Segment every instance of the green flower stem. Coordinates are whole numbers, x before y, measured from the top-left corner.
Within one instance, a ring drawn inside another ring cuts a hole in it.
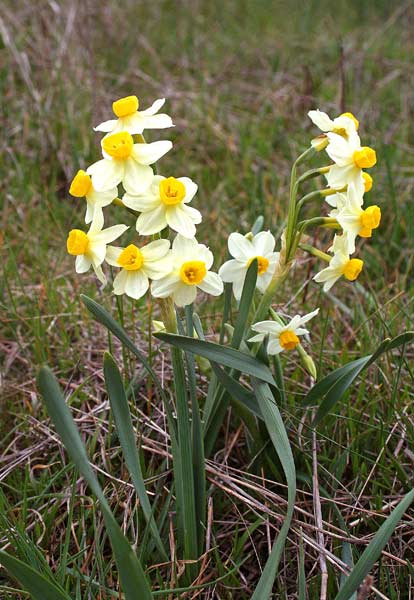
[[[329,263],[332,257],[328,254],[310,245],[306,244],[299,244],[299,248],[304,251]]]
[[[317,177],[329,171],[330,167],[326,165],[326,167],[317,168],[308,170],[299,177],[298,176],[297,181],[298,187],[305,181],[309,180],[309,179]]]
[[[335,218],[331,217],[316,217],[311,219],[305,220],[298,223],[298,230],[302,233],[306,228],[314,226],[316,227],[323,226],[327,226],[331,227],[340,228],[340,226],[338,222]]]

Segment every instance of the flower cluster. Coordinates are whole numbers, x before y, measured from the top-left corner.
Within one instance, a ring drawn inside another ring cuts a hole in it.
[[[258,333],[248,340],[253,343],[266,340],[269,354],[293,349],[300,344],[299,337],[308,333],[303,324],[316,315],[318,310],[303,317],[297,315],[286,324],[281,320],[262,321],[259,317],[268,313],[274,292],[288,272],[307,222],[298,223],[300,209],[306,197],[297,203],[295,185],[290,199],[288,224],[282,235],[280,251],[275,251],[276,241],[270,230],[257,233],[231,233],[228,240],[230,259],[221,266],[218,273],[211,271],[214,260],[211,250],[196,240],[196,227],[202,220],[202,214],[190,205],[197,192],[197,184],[188,177],[167,177],[154,173],[152,166],[173,147],[171,141],[164,140],[147,143],[142,134],[147,129],[165,129],[173,126],[172,118],[159,112],[165,99],[156,100],[149,109],[140,111],[138,97],[129,96],[115,101],[112,106],[116,118],[101,123],[94,130],[105,134],[101,141],[102,159],[76,174],[70,186],[70,195],[86,200],[85,223],[91,224],[87,233],[77,228],[70,231],[67,241],[67,251],[76,257],[75,269],[79,273],[85,273],[91,266],[104,286],[107,280],[102,268],[104,262],[119,270],[113,280],[113,291],[139,300],[149,289],[155,298],[171,298],[177,306],[187,306],[195,301],[198,289],[215,297],[223,293],[223,282],[231,284],[235,299],[240,300],[247,272],[253,260],[257,261],[257,290],[264,308],[257,316],[251,330]],[[352,257],[357,237],[369,237],[380,222],[381,215],[379,207],[375,205],[363,208],[363,195],[372,188],[372,178],[363,170],[377,163],[374,149],[362,146],[358,133],[359,121],[350,113],[345,113],[332,120],[323,112],[316,110],[308,114],[323,133],[310,142],[312,152],[325,150],[333,163],[319,170],[326,178],[328,187],[322,194],[330,208],[329,217],[319,219],[342,231],[335,236],[328,254],[313,249],[315,254],[327,260],[330,264],[313,278],[318,282],[323,282],[325,292],[342,276],[353,282],[362,270],[363,260]],[[124,247],[109,245],[129,228],[122,223],[104,229],[104,208],[113,203],[123,207],[136,217],[135,229],[139,237]]]
[[[376,164],[376,153],[372,148],[362,145],[358,134],[359,122],[352,113],[345,113],[331,120],[327,114],[318,110],[309,111],[309,117],[323,133],[312,141],[312,146],[318,150],[325,149],[333,164],[329,166],[325,175],[331,194],[325,196],[325,199],[332,209],[328,216],[335,220],[342,231],[341,235],[336,235],[329,250],[334,255],[328,259],[329,265],[314,277],[315,281],[324,283],[323,290],[328,291],[339,278],[343,276],[350,281],[355,281],[363,269],[363,260],[350,257],[355,251],[355,243],[357,236],[365,238],[371,237],[372,231],[379,226],[381,218],[380,208],[375,204],[363,209],[364,193],[371,190],[373,183],[372,177],[363,170],[372,167]]]

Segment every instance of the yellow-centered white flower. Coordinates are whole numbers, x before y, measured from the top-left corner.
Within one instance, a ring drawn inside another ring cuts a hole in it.
[[[125,194],[122,200],[125,206],[141,213],[136,221],[136,229],[140,235],[151,235],[162,231],[167,225],[176,232],[188,238],[194,237],[196,233],[195,225],[201,222],[202,216],[198,210],[188,206],[197,191],[197,185],[188,177],[176,178],[172,177],[166,178],[160,175],[156,175],[147,191],[142,195]]]
[[[250,342],[262,342],[268,336],[267,350],[269,355],[275,355],[285,351],[292,351],[300,342],[299,336],[307,335],[310,332],[302,326],[318,314],[319,308],[314,311],[302,317],[296,314],[287,325],[283,325],[274,321],[264,321],[258,322],[252,325],[252,330],[260,333],[247,340]]]
[[[376,205],[372,205],[365,209],[362,208],[363,202],[363,195],[358,192],[354,184],[350,182],[346,194],[337,194],[342,197],[337,203],[337,207],[328,214],[336,219],[347,236],[348,246],[348,253],[352,255],[355,251],[355,241],[357,236],[366,238],[372,236],[372,231],[379,226],[381,219],[381,209]]]
[[[140,194],[146,191],[151,184],[154,174],[150,165],[154,163],[172,148],[172,142],[166,140],[149,143],[134,143],[132,136],[128,131],[122,131],[104,137],[101,141],[102,151],[104,158],[90,166],[86,172],[91,175],[93,188],[98,191],[106,191],[122,183],[126,191],[132,194]]]
[[[105,260],[111,265],[115,267],[121,268],[121,270],[116,276],[113,283],[114,292],[116,295],[125,294],[134,299],[139,299],[146,293],[149,287],[149,279],[153,280],[157,280],[169,274],[172,268],[172,262],[170,248],[170,242],[167,240],[157,240],[141,247],[131,244],[124,248],[112,246],[107,247]]]
[[[83,170],[79,170],[72,181],[69,192],[72,196],[80,198],[85,197],[87,205],[85,217],[85,223],[87,224],[91,222],[96,212],[103,214],[102,212],[102,208],[109,205],[117,197],[118,191],[116,186],[106,191],[99,192],[94,189],[92,183],[91,176]]]
[[[333,132],[346,138],[357,131],[359,126],[359,122],[353,114],[349,112],[342,113],[342,114],[332,120],[326,113],[318,109],[316,110],[312,110],[308,112],[308,116],[317,127],[324,133]]]
[[[69,254],[76,256],[75,267],[77,273],[85,273],[92,266],[96,275],[102,284],[106,285],[106,279],[101,266],[105,258],[107,244],[111,243],[129,228],[122,224],[103,229],[104,220],[102,213],[96,212],[89,229],[87,233],[78,229],[74,229],[70,231],[67,239],[67,250]]]
[[[266,290],[274,273],[279,260],[280,252],[274,252],[275,244],[275,237],[268,231],[264,231],[252,236],[245,236],[239,233],[231,233],[228,240],[228,246],[229,252],[233,259],[226,262],[219,268],[219,274],[223,281],[233,284],[233,292],[236,299],[240,300],[247,271],[252,261],[257,257],[258,263],[258,274],[256,286],[262,293]]]
[[[108,133],[114,133],[122,131],[126,131],[132,134],[140,134],[146,129],[162,129],[172,127],[173,125],[171,117],[163,113],[157,114],[164,104],[166,99],[158,99],[148,108],[142,111],[138,111],[139,105],[139,101],[136,95],[132,95],[116,100],[112,105],[113,111],[117,118],[106,121],[94,128],[93,130]]]
[[[333,244],[330,250],[334,253],[327,267],[315,275],[313,279],[317,282],[324,283],[323,289],[325,292],[329,291],[337,280],[343,276],[350,281],[356,280],[361,272],[363,267],[363,260],[356,258],[350,258],[350,254],[348,250],[349,244],[346,233],[343,233],[341,236],[335,235]]]
[[[358,134],[354,132],[346,139],[342,136],[335,133],[328,133],[329,144],[326,149],[327,154],[336,163],[330,167],[326,177],[329,186],[334,189],[341,189],[353,181],[358,189],[364,189],[365,182],[362,169],[373,167],[376,163],[376,151],[369,147],[362,147]]]
[[[213,254],[205,245],[199,244],[195,238],[190,239],[178,234],[173,242],[171,254],[172,258],[172,272],[165,277],[152,283],[151,291],[153,296],[163,298],[171,296],[177,306],[185,306],[191,304],[196,298],[197,288],[214,296],[220,295],[223,291],[223,283],[219,276],[209,270],[213,263]]]

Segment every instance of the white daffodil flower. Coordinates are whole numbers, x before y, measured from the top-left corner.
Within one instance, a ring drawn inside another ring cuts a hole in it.
[[[229,252],[233,259],[226,262],[219,268],[219,274],[224,282],[228,282],[233,284],[233,292],[236,299],[240,300],[247,270],[253,260],[257,257],[258,263],[258,274],[256,287],[263,293],[269,285],[279,260],[280,252],[274,252],[275,244],[275,237],[268,231],[263,231],[250,238],[238,233],[231,233],[228,240],[228,246]]]
[[[129,228],[122,224],[102,229],[104,222],[102,212],[96,212],[89,229],[87,233],[78,229],[74,229],[70,231],[67,239],[67,250],[69,254],[76,256],[75,267],[77,273],[82,273],[87,272],[92,264],[96,275],[104,286],[107,282],[101,266],[105,258],[106,252],[106,246],[117,238]]]
[[[209,271],[213,263],[213,254],[205,245],[199,244],[195,238],[190,239],[178,234],[174,240],[172,246],[172,272],[161,279],[153,282],[151,290],[153,296],[163,298],[171,296],[177,306],[185,306],[191,304],[195,300],[198,288],[205,292],[214,296],[220,295],[223,291],[223,282],[217,274]]]
[[[247,340],[250,342],[262,342],[266,336],[268,336],[267,351],[269,355],[275,355],[285,351],[291,351],[300,343],[299,336],[305,335],[310,332],[302,326],[318,314],[319,308],[314,311],[302,317],[295,315],[288,324],[283,325],[274,321],[264,321],[258,322],[252,325],[252,330],[260,333]]]
[[[151,184],[154,176],[151,165],[168,152],[172,147],[172,142],[167,140],[148,143],[134,143],[132,136],[129,132],[123,131],[103,137],[101,144],[104,158],[90,166],[86,172],[91,175],[93,188],[98,191],[106,191],[122,183],[126,191],[132,194],[140,194],[146,191]]]
[[[358,134],[354,132],[346,139],[342,136],[335,133],[328,133],[329,144],[326,149],[327,154],[336,163],[329,170],[326,177],[329,186],[334,189],[341,189],[353,181],[358,189],[364,189],[365,185],[362,169],[373,167],[376,163],[376,151],[369,147],[362,147]]]
[[[334,253],[327,267],[315,275],[313,278],[316,282],[324,283],[323,289],[325,292],[329,291],[336,281],[342,276],[351,281],[355,281],[363,269],[363,260],[355,258],[351,259],[348,251],[349,243],[346,232],[340,236],[335,235],[333,244],[330,250]]]
[[[324,133],[333,132],[346,138],[357,131],[359,127],[359,122],[353,114],[349,112],[343,113],[334,119],[332,120],[325,112],[318,110],[312,110],[308,112],[308,116],[317,127]]]
[[[122,200],[126,207],[141,212],[136,223],[136,229],[140,235],[151,235],[162,231],[167,225],[176,232],[188,238],[194,237],[196,233],[195,225],[201,222],[202,216],[198,210],[188,206],[197,191],[197,186],[189,177],[182,177],[177,179],[173,177],[166,178],[160,175],[156,175],[147,191],[142,195],[125,194]]]
[[[139,299],[145,294],[149,287],[149,279],[153,280],[157,280],[169,274],[172,269],[172,262],[170,248],[170,242],[167,240],[157,240],[139,248],[132,243],[125,248],[110,246],[107,247],[105,260],[111,265],[122,269],[116,276],[113,283],[114,292],[116,295],[125,294],[134,299]]]
[[[86,225],[91,222],[96,212],[102,213],[102,208],[109,205],[117,197],[118,191],[116,186],[106,191],[98,192],[93,187],[91,177],[83,170],[79,170],[72,181],[69,192],[72,196],[80,198],[85,197],[87,205],[85,220]]]
[[[113,113],[119,118],[106,121],[94,128],[93,130],[108,133],[116,133],[122,131],[128,131],[131,135],[140,134],[146,129],[162,129],[174,126],[172,120],[167,114],[157,114],[165,102],[165,98],[156,100],[150,107],[142,111],[138,111],[139,105],[139,100],[134,94],[120,99],[112,103]]]
[[[381,219],[381,209],[376,205],[370,206],[364,210],[362,207],[363,203],[363,195],[358,193],[354,184],[350,182],[346,194],[338,194],[338,196],[344,196],[345,199],[341,198],[340,204],[338,203],[337,208],[330,212],[329,216],[336,218],[338,222],[347,236],[348,246],[348,253],[352,255],[355,251],[355,240],[357,236],[367,238],[372,236],[372,231],[379,226]]]

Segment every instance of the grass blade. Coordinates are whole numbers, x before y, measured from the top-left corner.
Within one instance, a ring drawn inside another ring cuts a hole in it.
[[[356,592],[359,586],[367,575],[379,557],[383,549],[396,528],[404,513],[407,510],[414,499],[414,490],[411,490],[401,501],[378,530],[374,537],[359,559],[334,600],[349,600],[354,592]]]
[[[144,600],[152,600],[152,595],[140,561],[122,532],[110,509],[96,476],[90,464],[78,431],[70,411],[66,404],[58,382],[49,368],[43,366],[38,375],[38,386],[46,404],[48,412],[63,443],[70,457],[99,501],[114,554],[118,569],[122,587],[126,600],[136,600],[137,594]]]
[[[72,600],[60,586],[51,582],[40,573],[20,560],[0,550],[0,562],[23,587],[26,590],[30,593],[33,600]]]
[[[296,471],[292,451],[285,427],[270,387],[265,383],[252,378],[252,383],[257,400],[260,406],[267,429],[280,461],[286,478],[288,489],[288,505],[286,518],[276,540],[251,600],[265,600],[269,598],[272,592],[272,588],[276,577],[279,563],[285,544],[293,515],[296,492]]]
[[[133,426],[130,412],[120,372],[113,358],[109,353],[105,353],[104,360],[104,375],[111,407],[114,417],[117,431],[128,469],[137,494],[146,520],[157,547],[164,561],[168,561],[169,559],[161,539],[154,517],[152,509],[146,489],[141,469],[140,460],[136,444]]]

